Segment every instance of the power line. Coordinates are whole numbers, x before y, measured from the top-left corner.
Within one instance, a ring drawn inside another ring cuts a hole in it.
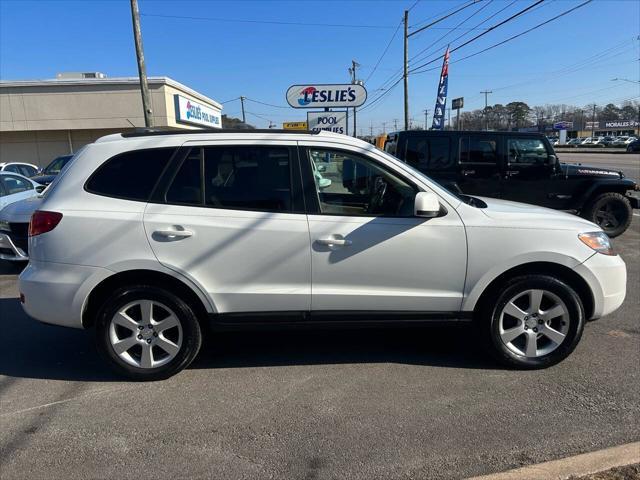
[[[386,47],[379,58],[375,65],[373,69],[367,77],[364,83],[366,84],[371,77],[375,72],[383,58],[386,54],[397,34],[403,22],[401,20],[398,25]]]
[[[473,29],[478,29],[476,28],[485,23],[501,13],[505,10],[509,8],[519,0],[512,0],[509,4],[499,10],[486,18],[479,23],[474,26]],[[462,34],[447,43],[454,43],[464,36],[469,35],[470,31]],[[423,52],[431,46],[429,46],[414,56],[409,62],[416,61],[417,57],[421,56]],[[446,45],[441,45],[435,48],[434,51],[439,51]],[[443,36],[439,39],[442,40]],[[479,11],[475,13],[477,13],[481,10],[477,10]]]
[[[415,24],[409,26],[410,29],[413,29],[427,22],[432,19],[448,13],[458,8],[463,4],[467,2],[465,1],[464,1],[458,5],[455,6],[442,11],[435,14],[420,21],[415,23]]]
[[[256,100],[247,97],[243,97],[245,98],[245,100],[256,103],[275,108],[288,109],[292,107],[286,106],[276,105],[260,101]]]
[[[438,43],[450,34],[451,34],[453,30],[446,33],[433,42],[415,55],[409,60],[409,63],[413,61],[423,53],[437,43]],[[490,5],[494,0],[490,0],[484,3],[481,7],[456,25],[456,28],[461,26],[474,16]],[[467,31],[463,36],[469,33]]]
[[[475,4],[483,0],[473,0],[452,12],[432,22],[427,25],[416,30],[407,36],[409,37],[415,35],[426,29],[431,27],[444,20],[469,7],[470,6]]]
[[[233,19],[216,17],[203,17],[189,16],[171,15],[159,14],[141,13],[140,16],[188,20],[211,21],[230,23],[240,23],[263,24],[301,26],[337,27],[338,28],[358,28],[381,29],[391,29],[395,26],[381,25],[346,24],[333,24],[315,23],[297,22],[270,20]]]
[[[450,63],[456,63],[475,56],[502,45],[506,43],[522,36],[553,21],[578,9],[590,3],[593,0],[586,0],[586,1],[549,19],[507,39],[492,45],[474,53],[458,59]],[[440,59],[442,56],[439,57],[413,69],[410,73],[423,73],[432,69],[419,71],[417,70]],[[469,41],[451,50],[451,53],[471,42]]]

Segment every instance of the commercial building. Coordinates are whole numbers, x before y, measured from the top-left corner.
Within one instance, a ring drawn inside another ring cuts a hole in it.
[[[100,137],[112,133],[129,131],[145,126],[138,77],[108,78],[98,72],[86,73],[58,74],[58,78],[51,80],[19,81],[0,81],[0,162],[11,161],[21,161],[44,166],[57,156],[71,153]],[[222,128],[221,104],[194,90],[168,77],[148,77],[153,123],[158,128],[183,129]]]

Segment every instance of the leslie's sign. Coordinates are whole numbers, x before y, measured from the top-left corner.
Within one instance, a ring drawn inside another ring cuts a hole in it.
[[[328,108],[339,107],[357,107],[362,105],[366,102],[367,94],[366,90],[363,85],[353,84],[308,84],[306,85],[294,85],[288,88],[286,95],[287,101],[293,108],[320,108],[324,107]]]

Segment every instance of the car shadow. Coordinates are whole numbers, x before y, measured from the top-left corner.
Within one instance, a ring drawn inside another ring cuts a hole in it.
[[[222,332],[207,332],[206,340],[197,358],[189,368],[196,369],[237,368],[276,366],[364,363],[394,363],[456,368],[487,369],[501,368],[478,347],[476,337],[471,326],[433,327],[413,327],[367,329],[331,329],[307,328],[303,330]],[[3,347],[0,351],[0,374],[10,377],[75,381],[106,382],[121,381],[123,379],[112,372],[96,351],[92,332],[43,324],[30,318],[25,314],[16,298],[0,299],[0,327],[3,339]]]

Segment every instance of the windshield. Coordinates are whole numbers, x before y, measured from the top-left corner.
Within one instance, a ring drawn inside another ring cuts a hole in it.
[[[44,169],[43,174],[46,175],[55,175],[59,174],[62,169],[69,161],[73,156],[71,155],[65,155],[67,156],[62,156],[55,159]]]

